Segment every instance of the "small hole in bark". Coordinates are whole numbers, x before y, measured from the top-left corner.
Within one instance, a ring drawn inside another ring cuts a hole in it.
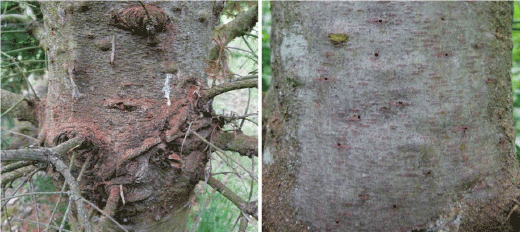
[[[358,115],[358,119],[360,119],[360,115]]]
[[[339,220],[336,220],[336,224],[339,224]]]
[[[381,20],[380,18],[379,23],[382,23],[382,19]]]
[[[377,58],[379,54],[377,52],[373,54],[376,56]]]
[[[446,19],[443,17],[440,19],[443,21]]]
[[[397,208],[397,205],[394,204],[393,207],[394,209]]]
[[[446,53],[445,52],[445,56],[448,56],[450,54]]]
[[[329,80],[327,79],[329,78],[324,78],[325,81]]]
[[[337,146],[341,146],[341,143],[337,143]]]

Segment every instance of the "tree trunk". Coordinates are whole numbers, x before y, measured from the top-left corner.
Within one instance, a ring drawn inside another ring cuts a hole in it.
[[[484,231],[504,231],[508,224],[504,225],[518,195],[518,164],[515,156],[510,74],[511,62],[511,27],[513,3],[507,2],[272,2],[272,56],[273,82],[265,100],[264,111],[267,121],[267,135],[264,150],[263,193],[263,227],[269,231]]]
[[[86,160],[90,160],[80,182],[83,196],[110,214],[128,230],[138,231],[185,231],[189,209],[186,205],[195,185],[204,175],[204,169],[207,159],[207,145],[188,132],[193,130],[207,139],[215,129],[211,113],[211,100],[204,101],[206,59],[209,54],[212,29],[218,21],[219,2],[158,2],[142,5],[136,2],[41,2],[47,33],[44,42],[48,50],[49,67],[49,91],[41,111],[39,138],[45,146],[54,146],[75,137],[83,137],[89,145],[80,147],[72,172],[76,176]],[[109,223],[113,230],[118,227]],[[124,200],[120,199],[122,189]]]

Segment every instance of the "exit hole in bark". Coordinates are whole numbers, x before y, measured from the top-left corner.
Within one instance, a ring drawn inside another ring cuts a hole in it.
[[[339,224],[339,220],[336,220],[336,224]]]
[[[395,209],[396,207],[397,209],[397,205],[394,204],[392,207]]]
[[[377,58],[379,54],[377,52],[373,54],[376,56]]]
[[[430,170],[426,171],[423,171],[423,174],[427,177],[431,176],[432,175],[432,171]]]

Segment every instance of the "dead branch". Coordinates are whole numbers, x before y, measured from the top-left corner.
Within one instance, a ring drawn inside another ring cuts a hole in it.
[[[29,15],[13,14],[3,14],[1,15],[0,16],[0,21],[7,23],[24,23],[28,25],[27,30],[27,31],[30,35],[35,36],[38,40],[42,40],[42,38],[45,34],[44,27],[43,23],[40,23],[39,21],[32,19]]]
[[[11,135],[15,135],[23,137],[28,139],[31,140],[36,143],[37,141],[38,143],[38,139],[32,137],[21,133],[15,132],[10,130],[6,130],[2,128],[5,131],[9,134]]]
[[[34,164],[34,162],[30,161],[20,161],[7,165],[3,166],[1,170],[1,174],[7,173],[20,168]]]
[[[244,78],[235,81],[229,82],[219,85],[213,87],[207,91],[206,92],[203,98],[204,101],[210,100],[216,96],[226,92],[239,89],[250,88],[257,88],[258,84],[258,79],[256,78]]]
[[[34,20],[27,15],[15,14],[3,14],[1,15],[0,16],[0,20],[3,22],[8,22],[15,23],[19,22],[24,23],[28,23]]]
[[[9,183],[10,183],[15,180],[32,172],[37,169],[36,167],[32,166],[27,166],[15,170],[6,174],[4,174],[1,176],[2,182],[1,187],[3,188]]]
[[[223,183],[212,177],[210,177],[208,181],[208,183],[211,187],[215,189],[239,208],[244,213],[252,216],[256,219],[258,219],[258,215],[256,202],[247,202],[243,200],[231,190],[224,185]]]
[[[103,216],[100,221],[97,229],[100,231],[106,231],[109,226],[109,220],[112,221],[116,221],[112,218],[115,213],[116,209],[116,208],[120,198],[119,192],[119,188],[117,188],[115,184],[109,190],[110,194],[108,198],[107,203],[102,213],[104,212]],[[117,223],[116,223],[120,228],[126,231],[126,229]]]
[[[69,171],[68,167],[63,162],[60,157],[70,150],[81,144],[85,140],[81,138],[77,137],[52,148],[25,149],[1,151],[1,160],[9,160],[16,161],[25,160],[30,160],[51,163],[56,169],[59,172],[63,175],[70,189],[72,194],[71,198],[75,203],[81,227],[82,227],[88,232],[93,231],[87,217],[87,213],[83,203],[78,184],[75,179]]]
[[[240,119],[248,121],[258,126],[258,125],[257,121],[254,120],[249,117],[257,117],[258,115],[258,113],[253,113],[241,115],[239,115],[232,111],[229,115],[224,113],[224,111],[223,110],[223,114],[217,115],[222,118],[223,118],[226,123],[229,123],[235,120],[236,120]]]
[[[240,223],[238,231],[241,232],[245,232],[247,227],[248,223],[247,219],[243,216],[241,216],[240,219]]]
[[[68,195],[71,193],[67,192],[33,192],[31,193],[19,194],[9,197],[2,198],[0,201],[5,201],[14,198],[24,197],[26,196],[43,195],[58,195],[56,194]]]
[[[227,45],[231,41],[237,37],[241,36],[246,35],[251,31],[258,21],[258,5],[255,5],[247,11],[239,15],[232,21],[226,24],[221,25],[216,27],[212,35],[213,38],[217,38],[219,36],[226,39],[223,45]],[[211,61],[212,60],[217,57],[210,57]],[[213,48],[213,50],[217,48]]]
[[[54,165],[56,164],[52,163],[55,159],[53,158],[58,158],[62,156],[67,152],[73,148],[81,144],[84,140],[80,137],[76,137],[65,142],[55,147],[51,148],[42,148],[28,149],[28,148],[16,150],[1,150],[1,159],[4,161],[20,161],[24,160],[45,162],[49,162]]]
[[[196,136],[205,143],[212,147],[214,149],[220,152],[215,152],[218,156],[224,160],[227,158],[228,159],[232,161],[240,167],[245,171],[254,179],[258,181],[258,179],[255,174],[250,171],[242,165],[237,161],[231,157],[225,154],[225,151],[224,151],[205,139],[197,133],[194,131],[189,132],[193,134]],[[223,157],[222,155],[223,155],[227,157],[225,158]],[[220,154],[221,152],[222,154],[221,156]]]
[[[122,229],[123,231],[128,232],[128,230],[126,229],[114,219],[109,215],[105,212],[96,206],[96,205],[89,201],[83,198],[82,199],[83,201],[88,204],[101,213],[110,220],[115,223],[118,227]]]
[[[60,228],[45,223],[41,223],[29,220],[22,219],[11,217],[13,218],[9,218],[11,219],[19,221],[24,222],[30,223],[43,226],[48,226],[54,229],[59,230]],[[70,230],[62,229],[62,231],[68,232],[72,232]]]
[[[214,144],[223,150],[227,150],[237,152],[241,155],[250,157],[254,155],[254,156],[258,156],[258,140],[256,137],[243,134],[241,131],[227,132],[222,131],[216,134],[214,138]]]
[[[16,194],[19,190],[22,187],[30,180],[31,180],[33,175],[39,171],[41,170],[39,168],[35,168],[33,171],[28,174],[26,173],[24,173],[24,177],[25,175],[26,177],[19,185],[14,191],[11,196],[15,196]],[[2,204],[1,208],[5,208],[6,204],[7,206],[8,201],[6,201]],[[5,190],[2,195],[3,198],[5,198]],[[14,180],[10,180],[11,183]],[[4,181],[2,184],[5,185]],[[3,189],[5,188],[3,187],[2,187]],[[16,170],[15,172],[17,172]]]
[[[38,126],[38,120],[37,105],[38,101],[35,99],[26,99],[23,95],[13,93],[9,91],[1,89],[1,109],[2,114],[8,113],[16,117],[22,121],[30,121],[33,125]]]

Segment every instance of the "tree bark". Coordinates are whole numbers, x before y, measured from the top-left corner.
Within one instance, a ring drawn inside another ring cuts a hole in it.
[[[518,195],[518,163],[515,156],[510,76],[511,60],[511,28],[513,4],[509,2],[272,2],[272,40],[271,45],[273,81],[264,103],[267,126],[264,153],[263,190],[263,228],[269,231],[506,231],[508,217]]]
[[[184,136],[193,131],[208,139],[221,123],[212,120],[211,100],[203,99],[206,91],[205,60],[209,55],[212,30],[218,21],[218,14],[214,14],[217,2],[154,2],[143,6],[136,2],[84,2],[41,2],[42,10],[45,16],[44,26],[47,32],[44,42],[49,50],[49,91],[42,107],[39,139],[47,146],[54,146],[75,137],[85,138],[89,145],[78,148],[78,155],[71,172],[76,175],[88,156],[92,157],[79,184],[85,198],[110,214],[119,223],[131,231],[185,231],[189,209],[185,206],[193,192],[195,185],[204,175],[204,167],[208,158],[205,144],[193,135]],[[122,202],[110,189],[121,186],[126,203]],[[108,221],[106,230],[119,230],[116,225]],[[63,157],[66,164],[70,157]]]

